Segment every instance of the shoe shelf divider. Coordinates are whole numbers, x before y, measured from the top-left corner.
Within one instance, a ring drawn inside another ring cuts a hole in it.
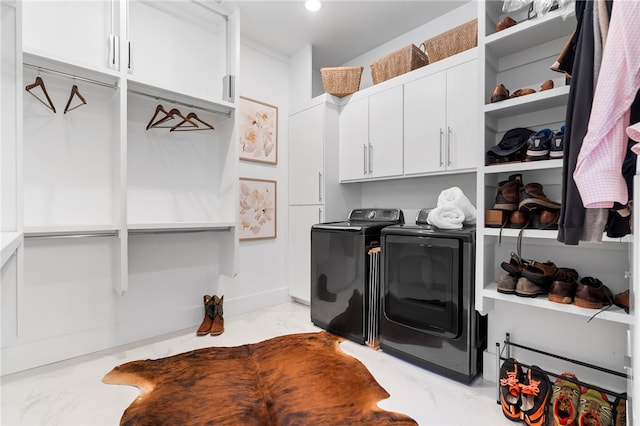
[[[501,362],[513,357],[511,351],[512,348],[517,348],[532,352],[552,358],[604,373],[627,380],[630,378],[627,374],[589,363],[548,352],[535,348],[515,343],[511,339],[510,333],[506,333],[502,348],[499,342],[496,342],[497,390],[497,403],[500,404],[500,385],[499,374]],[[616,398],[622,398],[627,399],[627,395],[602,387],[566,376],[562,376],[562,373],[557,373],[541,368],[541,369],[547,376],[551,376],[556,378],[560,377],[581,387],[587,387]],[[518,361],[519,365],[528,369],[532,366]]]

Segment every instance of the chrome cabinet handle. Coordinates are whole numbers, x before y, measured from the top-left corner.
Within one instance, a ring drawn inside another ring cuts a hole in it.
[[[373,147],[369,142],[369,166],[368,170],[370,176],[371,175],[373,171],[373,166],[372,155]]]
[[[366,177],[367,173],[367,148],[366,144],[363,144],[363,155],[364,153],[363,162],[363,173]]]
[[[321,223],[322,221],[322,209],[320,208],[318,208],[318,223]]]
[[[443,152],[444,151],[443,147],[443,143],[444,133],[442,128],[440,128],[440,167],[444,167]]]
[[[447,139],[447,162],[448,166],[452,166],[451,153],[451,139],[452,131],[450,127],[451,126],[448,126]]]
[[[318,187],[319,191],[318,195],[318,199],[321,203],[322,199],[322,173],[320,172],[318,172]]]

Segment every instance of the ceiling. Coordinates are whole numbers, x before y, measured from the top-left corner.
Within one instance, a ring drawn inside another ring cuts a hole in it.
[[[223,1],[226,6],[235,4],[240,8],[241,30],[241,37],[261,44],[280,54],[288,57],[305,47],[308,42],[313,46],[313,68],[338,66],[392,39],[410,31],[441,15],[450,11],[469,1],[437,0],[406,1],[336,0],[323,0],[323,7],[318,12],[310,12],[305,9],[303,0],[275,1],[253,1],[247,0]]]

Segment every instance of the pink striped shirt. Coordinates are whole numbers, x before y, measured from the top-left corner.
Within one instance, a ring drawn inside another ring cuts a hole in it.
[[[610,208],[615,201],[625,205],[628,200],[627,186],[621,172],[627,145],[626,129],[629,125],[630,108],[640,87],[640,2],[624,0],[614,2],[606,45],[604,49],[599,77],[594,96],[592,110],[587,133],[582,144],[573,176],[585,208]]]

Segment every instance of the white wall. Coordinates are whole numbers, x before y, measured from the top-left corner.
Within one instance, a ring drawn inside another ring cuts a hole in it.
[[[232,279],[223,278],[219,292],[225,295],[225,312],[227,316],[274,304],[285,302],[289,300],[286,278],[286,262],[288,186],[287,175],[288,141],[289,89],[290,80],[288,60],[262,46],[244,41],[241,43],[240,64],[240,84],[236,91],[238,95],[262,101],[278,107],[278,157],[277,165],[240,161],[239,174],[242,177],[277,180],[277,239],[254,240],[240,241],[238,255],[238,275]]]
[[[380,46],[353,59],[341,66],[363,66],[364,68],[361,79],[360,90],[373,85],[372,81],[370,67],[371,62],[411,44],[415,44],[418,48],[422,42],[434,36],[477,17],[477,2],[470,2],[421,26],[385,43]]]

